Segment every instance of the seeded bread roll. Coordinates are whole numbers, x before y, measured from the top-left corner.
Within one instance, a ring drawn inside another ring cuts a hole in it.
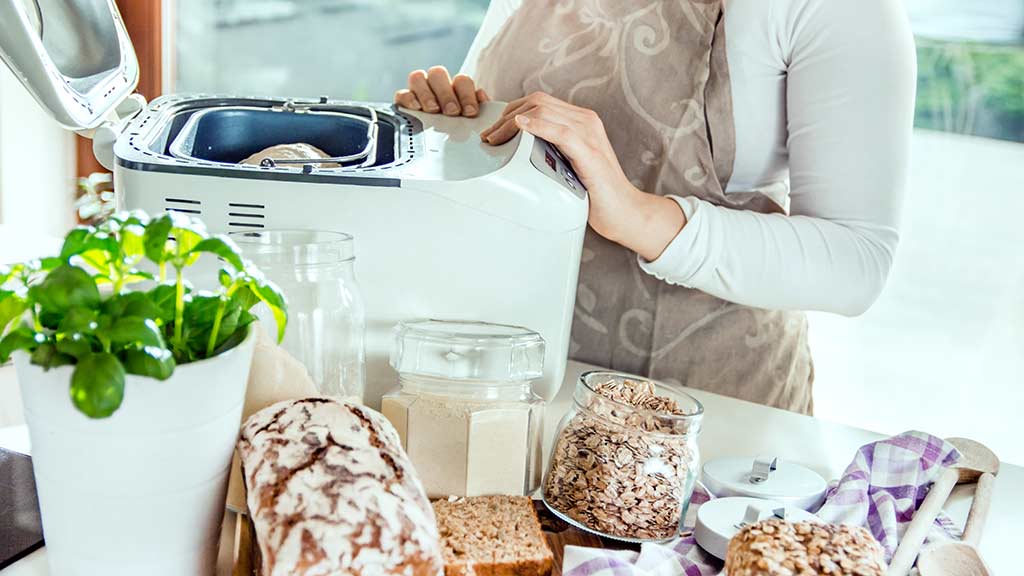
[[[542,530],[531,498],[524,496],[477,496],[435,501],[433,504],[441,536],[445,567],[445,576],[546,576],[552,571],[553,557]]]
[[[818,575],[841,576],[883,576],[886,571],[883,548],[866,529],[861,527],[807,522],[792,523],[779,519],[769,519],[745,527],[730,540],[726,556],[725,573],[729,576],[809,576]]]
[[[392,426],[380,414],[361,406],[325,397],[279,402],[252,415],[244,425],[239,443],[248,504],[260,552],[259,573],[264,576],[313,575],[317,576],[398,574],[409,576],[435,576],[443,568],[434,513]]]

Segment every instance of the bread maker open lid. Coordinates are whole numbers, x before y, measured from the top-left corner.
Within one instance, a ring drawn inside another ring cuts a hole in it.
[[[39,103],[64,127],[76,131],[88,130],[101,126],[119,104],[130,96],[137,85],[139,73],[136,55],[114,0],[5,0],[0,3],[0,57]]]

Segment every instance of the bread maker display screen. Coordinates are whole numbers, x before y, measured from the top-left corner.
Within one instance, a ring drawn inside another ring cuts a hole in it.
[[[559,151],[557,147],[544,140],[536,138],[530,162],[539,170],[553,180],[559,183],[581,198],[585,198],[586,190],[584,186],[580,181],[567,158]]]

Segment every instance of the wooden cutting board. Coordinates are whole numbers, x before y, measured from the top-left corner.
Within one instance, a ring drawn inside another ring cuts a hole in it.
[[[579,529],[569,524],[557,517],[539,500],[534,500],[534,506],[543,529],[549,546],[553,552],[554,558],[552,576],[561,576],[565,546],[571,546],[639,551],[639,545],[601,537]]]
[[[597,548],[639,550],[639,545],[600,537],[572,526],[551,513],[540,500],[534,500],[534,505],[543,530],[554,557],[552,576],[561,576],[564,552],[565,547],[570,545]],[[254,536],[251,531],[251,524],[240,515],[236,533],[233,576],[254,576],[253,554]]]

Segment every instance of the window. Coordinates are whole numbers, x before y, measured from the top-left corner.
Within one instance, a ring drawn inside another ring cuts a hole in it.
[[[919,76],[916,124],[922,128],[1024,142],[1024,0],[988,0],[984,2],[965,2],[954,0],[907,0],[917,39]]]
[[[174,57],[172,91],[298,97],[329,96],[333,98],[390,102],[396,89],[404,87],[408,72],[440,63],[457,72],[487,9],[487,0],[174,0],[171,16],[174,41],[169,51]]]
[[[1024,243],[1024,228],[1018,224],[1024,203],[1024,0],[904,0],[917,38],[919,66],[917,126],[900,250],[885,293],[869,312],[856,320],[812,313],[811,335],[816,367],[816,409],[819,416],[883,432],[915,428],[946,436],[968,436],[987,443],[1006,461],[1024,462],[1023,427],[1007,433],[1004,427],[1020,421],[1016,412],[1024,379],[1024,275],[1019,252]],[[389,102],[409,71],[439,63],[458,70],[486,9],[489,0],[173,0],[173,91],[315,97],[320,96]]]
[[[811,342],[816,368],[815,402],[817,415],[883,432],[896,433],[913,427],[944,436],[966,436],[985,442],[1005,461],[1024,462],[1024,446],[1017,441],[1024,433],[1016,413],[1024,380],[1024,270],[1020,254],[1024,232],[1018,221],[1024,208],[1024,49],[1024,0],[905,0],[916,37],[919,69],[916,129],[900,246],[885,293],[866,315],[852,320],[821,314],[811,314]]]

